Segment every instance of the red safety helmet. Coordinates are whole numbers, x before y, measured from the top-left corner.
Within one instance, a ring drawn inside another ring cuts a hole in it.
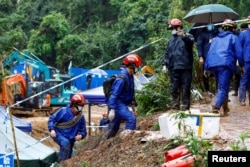
[[[134,64],[137,68],[142,65],[142,61],[141,57],[136,54],[132,54],[128,55],[128,56],[124,58],[123,63],[123,64],[127,66],[131,64]]]
[[[73,105],[84,106],[84,102],[85,100],[83,95],[79,94],[76,94],[72,96],[70,100],[72,106]]]
[[[183,26],[181,21],[179,19],[173,18],[175,19],[171,19],[168,23],[167,25],[168,29],[172,29],[178,27],[182,27]]]

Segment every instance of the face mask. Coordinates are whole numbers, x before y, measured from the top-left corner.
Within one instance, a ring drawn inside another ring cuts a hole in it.
[[[135,68],[134,72],[137,73],[138,72],[138,68]]]
[[[221,27],[219,28],[218,29],[219,32],[223,32],[223,30]]]
[[[81,112],[83,108],[83,106],[79,106],[77,105],[75,106],[78,112]]]
[[[176,35],[177,34],[177,30],[175,29],[173,29],[171,33],[172,35]]]
[[[209,31],[213,31],[214,29],[214,25],[213,24],[209,24],[207,27],[208,32]]]

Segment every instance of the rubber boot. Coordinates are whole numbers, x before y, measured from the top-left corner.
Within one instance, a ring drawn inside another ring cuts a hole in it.
[[[189,110],[189,109],[188,105],[180,105],[180,110],[183,111]]]
[[[106,140],[110,138],[115,136],[117,132],[112,129],[107,129],[105,133],[103,134],[102,139],[102,140]]]
[[[228,113],[230,110],[228,106],[228,99],[226,99],[223,103],[222,107],[223,109],[223,114],[224,116],[228,115]]]
[[[213,104],[211,113],[218,114],[219,114],[219,112],[220,108],[219,108],[214,105]]]
[[[170,104],[170,108],[175,110],[179,110],[180,108],[180,104],[176,101],[172,101]]]

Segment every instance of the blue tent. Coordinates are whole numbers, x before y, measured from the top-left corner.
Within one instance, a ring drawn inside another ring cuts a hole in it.
[[[19,129],[24,132],[28,132],[28,133],[32,132],[32,126],[31,122],[25,121],[20,119],[13,116],[12,115],[13,122],[15,127]],[[0,108],[0,120],[2,124],[8,120],[9,119],[9,115],[7,115],[6,111],[1,105]]]
[[[97,87],[92,89],[86,90],[82,92],[80,92],[82,95],[83,93],[83,95],[88,102],[88,103],[93,104],[106,104],[107,102],[103,91],[103,87],[101,86]]]

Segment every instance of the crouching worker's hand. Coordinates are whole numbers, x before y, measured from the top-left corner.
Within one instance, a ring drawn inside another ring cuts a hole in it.
[[[108,118],[111,122],[114,118],[115,116],[115,110],[113,109],[111,109],[108,116]]]
[[[82,135],[78,134],[79,135],[75,136],[75,141],[80,141],[82,139]]]
[[[56,136],[56,134],[55,130],[51,130],[50,132],[50,136],[53,138],[57,137]]]
[[[166,65],[163,65],[162,71],[163,73],[167,73],[168,69],[167,69]]]
[[[205,69],[203,74],[206,78],[210,77],[210,71],[206,70]]]

